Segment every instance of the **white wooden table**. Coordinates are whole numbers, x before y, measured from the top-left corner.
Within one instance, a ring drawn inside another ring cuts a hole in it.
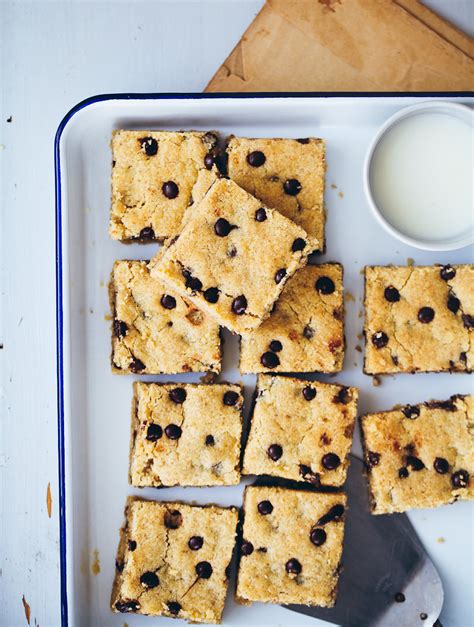
[[[0,626],[12,627],[29,624],[47,627],[59,625],[59,568],[55,340],[55,285],[53,137],[59,121],[74,104],[92,94],[118,92],[201,91],[262,5],[264,0],[127,1],[11,2],[0,1],[1,30],[0,48],[2,55],[0,117],[0,149],[2,188],[1,232],[2,236],[2,302],[0,336],[0,363],[2,367],[0,449]],[[431,0],[428,4],[472,34],[474,0]],[[472,600],[472,581],[459,581],[441,619],[450,627],[469,627],[461,622],[455,607]],[[51,492],[51,516],[47,504],[48,484]],[[459,529],[460,536],[469,533],[473,529]]]

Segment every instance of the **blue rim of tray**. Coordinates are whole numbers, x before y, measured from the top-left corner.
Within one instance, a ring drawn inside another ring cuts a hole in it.
[[[78,103],[64,116],[57,129],[54,143],[55,165],[56,257],[56,338],[57,384],[58,442],[59,506],[60,565],[61,627],[67,627],[69,623],[67,589],[66,520],[66,500],[64,430],[63,323],[63,274],[62,221],[60,141],[63,131],[73,116],[83,109],[97,103],[112,100],[175,100],[245,99],[268,98],[278,99],[289,98],[312,98],[316,99],[335,98],[385,98],[389,97],[404,98],[412,97],[449,98],[472,97],[474,92],[465,91],[449,92],[424,92],[262,92],[240,93],[132,93],[102,94],[90,97]]]

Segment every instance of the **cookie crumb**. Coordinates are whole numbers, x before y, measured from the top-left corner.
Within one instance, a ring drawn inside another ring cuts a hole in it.
[[[31,609],[30,606],[26,600],[24,594],[22,597],[22,602],[24,609],[25,616],[28,624],[29,626],[30,624]]]
[[[372,377],[372,384],[375,388],[376,387],[380,386],[382,382],[380,377],[379,377],[376,375]]]
[[[331,185],[332,190],[333,189],[337,189],[337,185],[333,183]]]
[[[91,570],[93,575],[97,575],[101,572],[100,561],[99,552],[96,548],[93,552],[93,561],[91,565]]]
[[[358,343],[355,347],[355,350],[360,353],[362,353],[362,348]]]
[[[409,257],[408,257],[406,261],[408,266],[411,267],[414,265],[415,261],[413,258]]]
[[[217,373],[211,372],[207,372],[207,373],[201,376],[200,379],[201,383],[207,384],[211,384],[215,383],[218,377]]]
[[[104,314],[104,320],[107,321],[112,321],[112,316],[110,314],[106,314],[105,316]]]
[[[355,298],[353,294],[351,292],[347,291],[346,290],[345,297],[347,302],[355,302]]]
[[[436,541],[440,544],[444,544],[445,542],[445,538],[443,537],[438,537]]]
[[[52,512],[52,500],[50,484],[48,481],[46,499],[47,507],[48,517],[51,518]]]
[[[344,193],[341,191],[339,191],[338,195],[340,199],[344,198]]]

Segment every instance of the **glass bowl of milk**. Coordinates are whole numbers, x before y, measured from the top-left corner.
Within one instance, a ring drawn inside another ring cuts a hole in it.
[[[449,102],[427,102],[404,108],[387,120],[379,130],[369,147],[364,166],[364,185],[369,204],[377,219],[388,232],[405,243],[424,250],[441,251],[455,250],[472,244],[474,240],[474,155],[473,110],[465,105]]]

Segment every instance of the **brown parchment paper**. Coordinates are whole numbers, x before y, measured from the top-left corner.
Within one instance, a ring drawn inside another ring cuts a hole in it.
[[[469,37],[415,0],[268,0],[229,56],[213,77],[205,91],[212,92],[287,91],[471,91],[474,87],[474,41]]]

